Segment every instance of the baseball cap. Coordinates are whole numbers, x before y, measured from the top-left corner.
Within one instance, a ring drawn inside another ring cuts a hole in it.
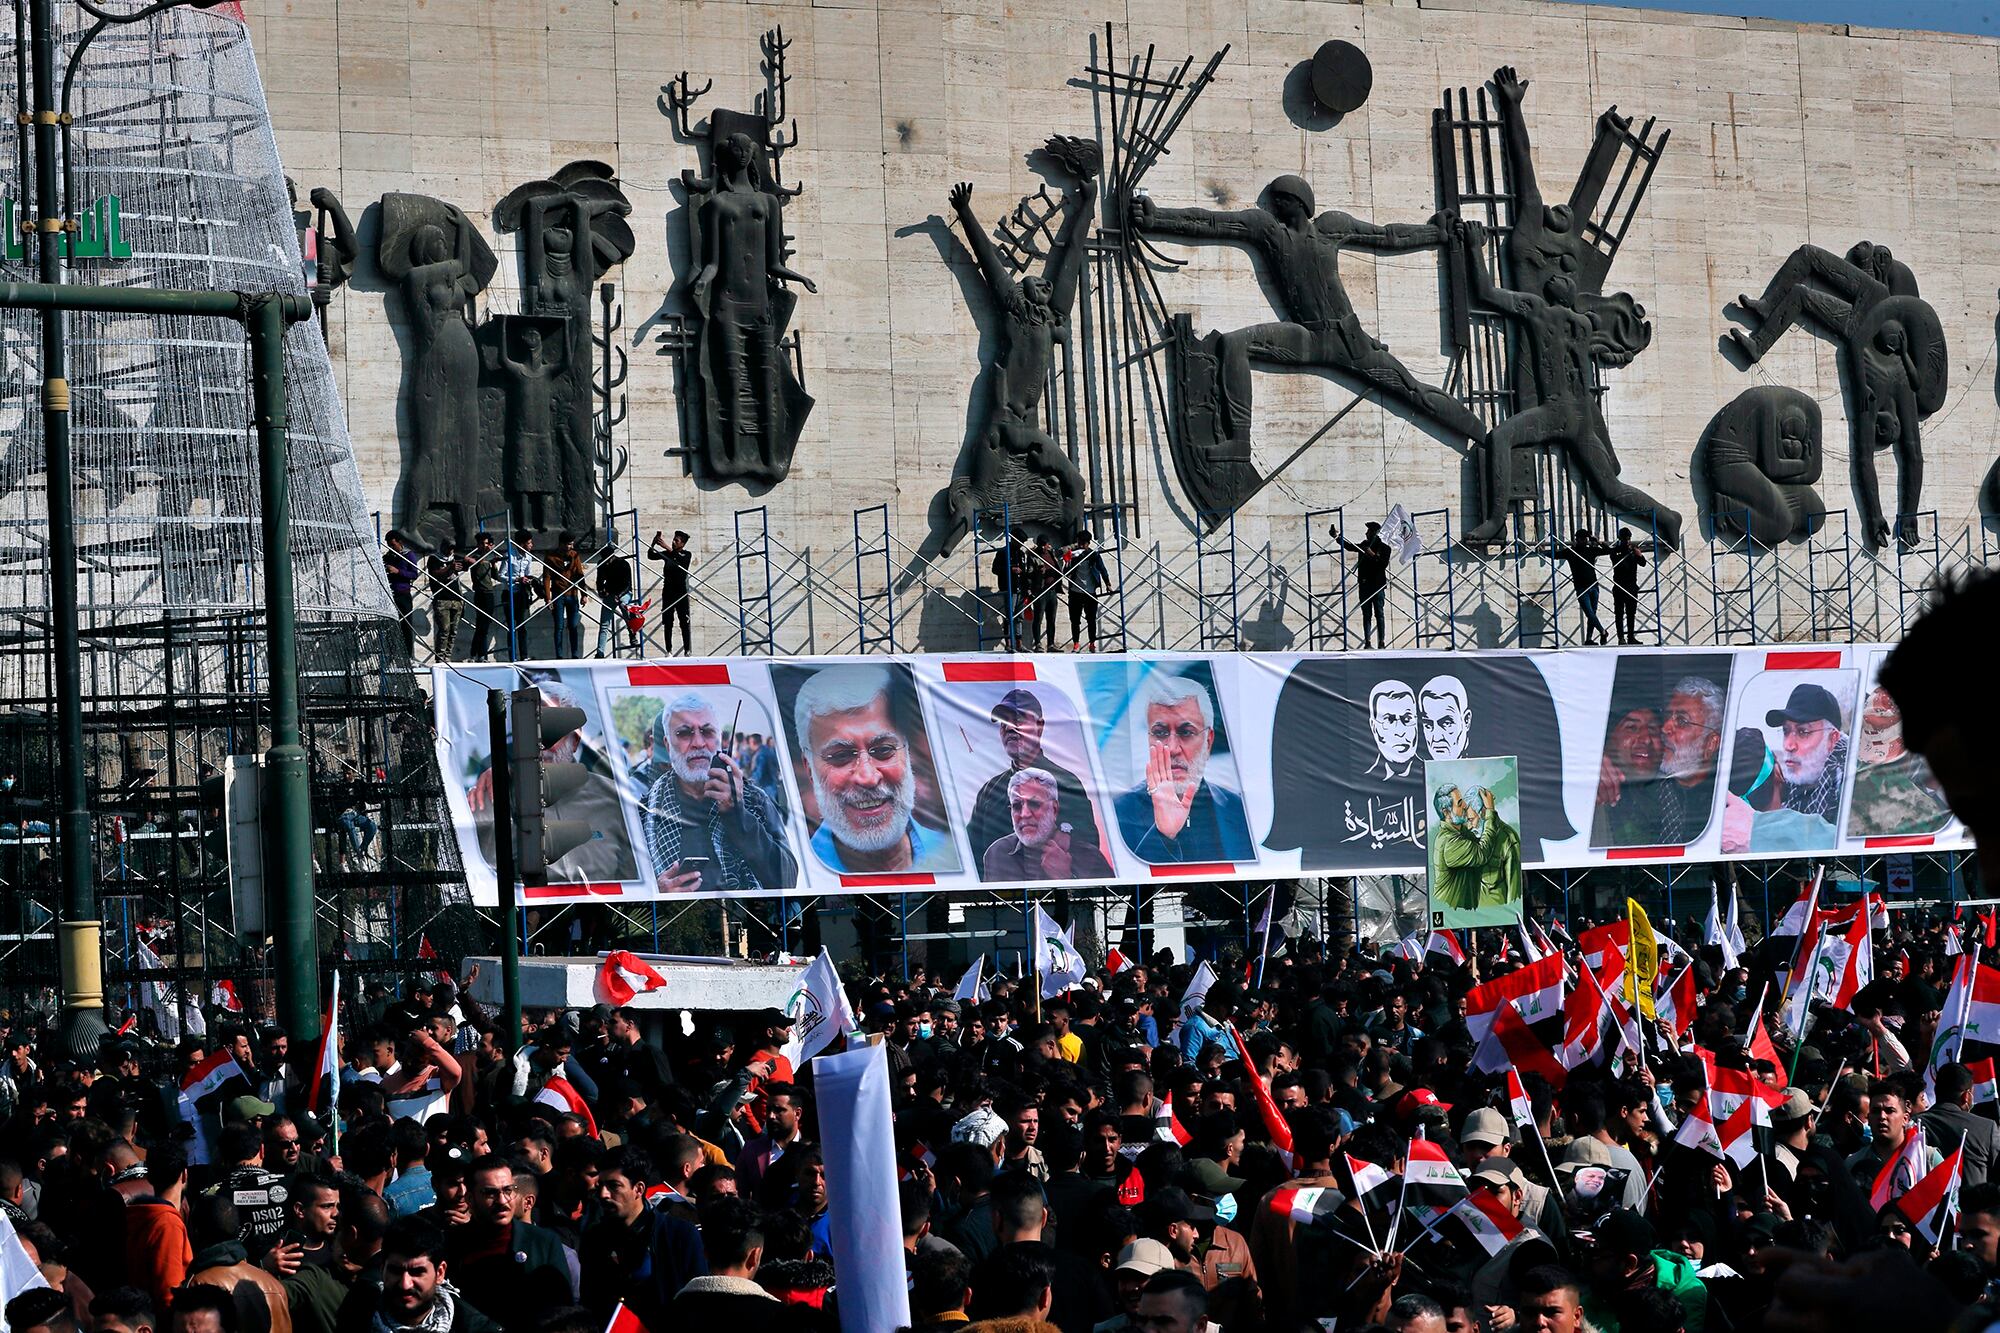
[[[226,1119],[245,1121],[255,1118],[274,1116],[277,1111],[275,1105],[251,1095],[242,1095],[230,1100],[226,1105]]]
[[[1815,1106],[1808,1094],[1797,1088],[1788,1088],[1785,1092],[1785,1098],[1772,1117],[1774,1120],[1795,1121],[1803,1119],[1814,1112]]]
[[[1003,715],[1012,716],[1026,715],[1041,719],[1045,718],[1043,706],[1037,696],[1029,690],[1016,688],[1008,691],[992,708],[991,715],[995,720],[1001,720]]]
[[[1426,1109],[1434,1109],[1447,1115],[1452,1108],[1452,1104],[1441,1101],[1432,1089],[1421,1087],[1406,1090],[1397,1107],[1399,1116],[1406,1121],[1413,1120]]]
[[[1212,1205],[1196,1199],[1180,1188],[1170,1186],[1148,1195],[1141,1206],[1151,1210],[1152,1216],[1160,1223],[1183,1221],[1202,1227],[1213,1225],[1217,1219],[1216,1211]]]
[[[1800,683],[1793,688],[1784,708],[1770,710],[1766,716],[1766,726],[1777,727],[1788,721],[1795,724],[1822,720],[1839,727],[1841,720],[1841,710],[1833,695],[1824,687],[1809,683]]]
[[[1615,1209],[1598,1220],[1593,1229],[1594,1243],[1600,1253],[1648,1255],[1658,1245],[1656,1229],[1640,1214],[1631,1209]]]
[[[1495,1108],[1485,1107],[1470,1112],[1465,1119],[1459,1138],[1460,1144],[1480,1144],[1490,1147],[1497,1147],[1510,1141],[1510,1135],[1505,1117]]]
[[[954,1142],[970,1142],[984,1148],[989,1148],[1004,1137],[1007,1131],[1005,1121],[989,1108],[980,1107],[953,1124],[950,1138]]]
[[[1495,1186],[1508,1185],[1518,1188],[1525,1188],[1526,1178],[1520,1167],[1509,1158],[1498,1156],[1488,1156],[1470,1178],[1472,1183],[1482,1183]]]
[[[1198,1192],[1212,1197],[1232,1193],[1241,1188],[1247,1181],[1243,1178],[1231,1176],[1213,1159],[1198,1157],[1187,1162],[1187,1176],[1198,1188]]]
[[[1572,1168],[1590,1165],[1609,1166],[1614,1163],[1608,1145],[1593,1137],[1585,1136],[1573,1140],[1566,1150],[1563,1162],[1557,1169]]]
[[[1139,1238],[1128,1244],[1117,1254],[1114,1271],[1127,1271],[1149,1277],[1156,1273],[1176,1267],[1171,1251],[1160,1241],[1148,1238]]]

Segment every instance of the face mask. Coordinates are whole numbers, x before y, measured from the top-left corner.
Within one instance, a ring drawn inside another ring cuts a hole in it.
[[[1747,986],[1738,986],[1733,990],[1731,998],[1733,1003],[1740,1003],[1747,998]]]
[[[1872,1142],[1873,1135],[1872,1126],[1864,1122],[1860,1130],[1861,1141],[1865,1144]]]
[[[1674,1104],[1674,1093],[1672,1087],[1660,1086],[1657,1090],[1658,1097],[1662,1107],[1670,1109]]]
[[[1217,1219],[1220,1223],[1228,1224],[1236,1218],[1238,1209],[1237,1201],[1234,1195],[1223,1195],[1215,1200],[1215,1208]]]
[[[920,1038],[927,1039],[933,1036],[933,1025],[928,1023],[920,1023],[917,1030]]]

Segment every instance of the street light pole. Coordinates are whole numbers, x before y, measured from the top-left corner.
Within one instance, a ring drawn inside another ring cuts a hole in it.
[[[283,336],[287,325],[309,318],[313,306],[304,295],[0,282],[0,308],[31,308],[59,318],[64,310],[232,319],[249,334],[259,464],[271,743],[265,757],[263,826],[267,905],[276,944],[280,1023],[296,1038],[316,1036],[321,1020],[314,908],[309,773],[302,741],[290,520]],[[83,759],[73,533],[65,486],[61,523],[52,479],[50,504],[59,654],[65,614],[69,628],[68,674],[58,665],[58,691],[68,687],[75,738],[60,757],[66,786],[63,850],[65,869],[64,978],[73,1050],[84,1032],[92,1057],[102,1031],[100,929],[95,919],[87,813],[83,809]],[[67,542],[68,565],[56,554],[59,542]],[[80,860],[81,878],[67,878]]]
[[[70,425],[70,390],[66,375],[64,311],[51,304],[40,311],[42,402],[56,718],[57,827],[63,900],[59,932],[66,1043],[73,1057],[91,1058],[104,1031],[100,921],[97,914],[81,693],[79,602]],[[29,0],[37,275],[43,284],[61,284],[64,226],[57,173],[59,116],[56,110],[54,0]]]

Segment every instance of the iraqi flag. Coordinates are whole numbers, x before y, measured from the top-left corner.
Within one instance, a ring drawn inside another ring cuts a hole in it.
[[[182,1080],[180,1096],[190,1103],[196,1103],[219,1089],[232,1078],[248,1080],[242,1068],[226,1050],[219,1050],[212,1053],[188,1072]]]
[[[1471,1191],[1468,1196],[1450,1209],[1447,1218],[1488,1258],[1496,1256],[1526,1229],[1491,1190],[1480,1189]]]
[[[1505,1072],[1510,1114],[1518,1128],[1535,1124],[1532,1100],[1525,1087],[1518,1069],[1510,1065]]]
[[[1476,987],[1467,993],[1467,1026],[1475,1041],[1483,1040],[1493,1026],[1502,1006],[1512,1006],[1529,1025],[1552,1017],[1562,1011],[1564,970],[1560,956],[1552,954],[1504,976]]]
[[[233,980],[224,979],[216,982],[212,988],[211,1003],[221,1010],[231,1013],[243,1013],[243,1004],[237,993]]]
[[[1381,1166],[1343,1153],[1342,1157],[1352,1182],[1352,1196],[1363,1213],[1364,1225],[1371,1239],[1388,1234],[1397,1213],[1398,1204],[1397,1189],[1401,1179]]]
[[[1673,1136],[1677,1144],[1708,1154],[1719,1161],[1727,1159],[1717,1126],[1711,1116],[1707,1098],[1700,1098],[1690,1109]]]
[[[1154,1112],[1154,1139],[1158,1142],[1172,1143],[1185,1148],[1191,1141],[1191,1135],[1183,1126],[1173,1108],[1172,1097],[1171,1092],[1156,1104]]]
[[[1720,1136],[1723,1155],[1741,1171],[1746,1170],[1761,1150],[1759,1142],[1759,1130],[1768,1131],[1769,1125],[1768,1107],[1760,1097],[1748,1097],[1721,1127]]]
[[[1474,1069],[1486,1073],[1497,1073],[1513,1069],[1536,1073],[1559,1090],[1566,1082],[1568,1071],[1543,1038],[1530,1028],[1518,1009],[1511,1005],[1503,1005],[1500,1014],[1475,1052],[1470,1066]]]
[[[560,1074],[551,1074],[543,1088],[532,1098],[535,1104],[547,1106],[561,1113],[576,1113],[584,1119],[589,1135],[594,1138],[598,1136],[598,1130],[589,1106],[567,1079]]]
[[[637,995],[661,989],[667,984],[665,978],[639,956],[629,951],[619,950],[605,954],[598,972],[598,988],[605,1002],[615,1006],[627,1005]]]
[[[1931,1244],[1936,1245],[1950,1217],[1956,1213],[1964,1146],[1963,1141],[1952,1153],[1894,1201],[1897,1209]]]
[[[1272,1194],[1269,1207],[1274,1214],[1289,1219],[1293,1224],[1306,1225],[1332,1221],[1344,1199],[1337,1190],[1322,1186],[1283,1187]]]
[[[1776,1069],[1783,1070],[1786,1066],[1779,1053],[1764,1021],[1763,1013],[1760,1009],[1753,1014],[1750,1028],[1746,1039],[1749,1056],[1753,1063],[1760,1062],[1769,1063]]]
[[[1466,957],[1465,952],[1458,942],[1453,931],[1433,930],[1425,946],[1425,954],[1441,954],[1455,965],[1463,965]]]
[[[1874,979],[1874,961],[1871,926],[1865,897],[1856,907],[1845,931],[1846,957],[1842,975],[1833,999],[1836,1008],[1849,1009],[1856,993]]]
[[[1397,1229],[1404,1214],[1408,1214],[1420,1228],[1429,1229],[1448,1211],[1466,1198],[1468,1192],[1464,1179],[1441,1144],[1417,1137],[1409,1142],[1398,1206]]]
[[[1976,1061],[1967,1062],[1966,1066],[1974,1081],[1973,1090],[1973,1104],[1978,1105],[2000,1101],[2000,1077],[1996,1077],[1995,1060],[1989,1057]]]
[[[1630,942],[1630,919],[1621,919],[1583,932],[1577,942],[1585,966],[1602,980],[1622,973],[1625,967],[1625,954]]]
[[[1249,1080],[1258,1111],[1270,1141],[1278,1151],[1289,1168],[1293,1160],[1293,1139],[1290,1127],[1277,1106],[1265,1082],[1255,1069],[1250,1068]],[[1238,1052],[1247,1052],[1247,1046],[1231,1022],[1226,1028]]]
[[[605,1333],[648,1333],[647,1326],[622,1300],[616,1307],[606,1328]]]
[[[1135,966],[1132,960],[1126,958],[1120,950],[1114,946],[1107,953],[1105,963],[1107,972],[1114,978]]]
[[[1697,990],[1691,964],[1683,967],[1657,998],[1656,1011],[1659,1025],[1677,1040],[1684,1034],[1692,1022],[1696,1012]]]
[[[311,1072],[306,1103],[308,1109],[317,1110],[322,1084],[330,1084],[334,1089],[337,1098],[338,1081],[337,1071],[340,1065],[338,1020],[339,1010],[339,973],[337,968],[332,974],[330,991]]]
[[[1877,1211],[1907,1192],[1928,1175],[1925,1166],[1925,1146],[1922,1122],[1912,1123],[1900,1148],[1884,1161],[1875,1178],[1870,1190],[1870,1207]]]

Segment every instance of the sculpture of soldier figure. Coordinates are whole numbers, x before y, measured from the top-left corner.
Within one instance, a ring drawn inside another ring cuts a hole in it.
[[[1333,209],[1316,217],[1311,185],[1297,175],[1285,174],[1269,183],[1267,206],[1235,211],[1161,208],[1144,195],[1129,202],[1130,223],[1140,232],[1195,241],[1244,244],[1261,256],[1283,320],[1211,336],[1221,368],[1221,388],[1229,437],[1248,443],[1251,420],[1251,362],[1260,361],[1285,369],[1324,368],[1352,374],[1368,388],[1396,399],[1446,433],[1477,442],[1486,430],[1475,415],[1443,389],[1421,382],[1383,344],[1362,330],[1339,274],[1339,254],[1348,247],[1390,253],[1437,247],[1446,240],[1440,217],[1427,224],[1373,224]]]
[[[1915,517],[1922,484],[1921,420],[1941,408],[1948,387],[1948,348],[1935,310],[1920,297],[1913,273],[1884,246],[1862,241],[1841,257],[1814,245],[1800,246],[1780,267],[1761,298],[1739,295],[1737,305],[1757,322],[1754,333],[1732,328],[1727,338],[1751,364],[1760,360],[1784,333],[1804,318],[1819,323],[1843,351],[1852,403],[1849,427],[1855,496],[1864,535],[1872,546],[1886,545],[1892,526],[1881,510],[1874,453],[1892,449],[1898,462],[1897,540],[1910,545],[1917,540]]]
[[[1575,281],[1561,272],[1548,277],[1541,295],[1496,288],[1483,264],[1466,264],[1477,300],[1514,319],[1527,346],[1524,360],[1533,377],[1532,407],[1511,414],[1491,432],[1486,445],[1487,480],[1483,521],[1465,534],[1467,544],[1482,544],[1500,537],[1509,510],[1514,448],[1551,443],[1564,448],[1602,504],[1611,509],[1649,518],[1661,541],[1678,547],[1682,516],[1618,477],[1621,470],[1593,391],[1592,359],[1620,349],[1604,349],[1597,325],[1578,310]],[[1462,220],[1452,226],[1453,243],[1473,247],[1483,244],[1484,228]]]
[[[949,490],[952,540],[973,529],[980,511],[1006,506],[1009,525],[1066,541],[1082,526],[1083,481],[1076,467],[1040,424],[1040,405],[1048,383],[1056,344],[1069,340],[1069,320],[1086,252],[1084,233],[1094,209],[1101,154],[1096,142],[1060,135],[1047,140],[1045,152],[1078,181],[1063,201],[1064,220],[1041,273],[1015,279],[971,208],[972,184],[959,183],[949,198],[1002,323],[1001,348],[989,369],[990,412]]]
[[[786,475],[800,426],[813,400],[802,391],[780,344],[796,299],[782,284],[792,281],[815,293],[816,284],[787,265],[780,203],[754,177],[758,148],[749,135],[737,131],[718,140],[713,148],[714,184],[691,183],[690,192],[705,194],[698,207],[699,267],[689,289],[689,299],[702,318],[698,359],[709,458],[719,474],[774,482]]]
[[[557,483],[551,503],[550,524],[577,534],[592,533],[597,523],[592,384],[595,352],[592,321],[598,281],[634,252],[636,241],[627,220],[631,207],[609,165],[581,159],[567,164],[550,177],[519,185],[494,207],[495,229],[520,233],[523,274],[520,313],[561,318],[561,354],[549,357],[554,368],[546,383],[557,408],[541,445],[554,451],[552,466]]]

